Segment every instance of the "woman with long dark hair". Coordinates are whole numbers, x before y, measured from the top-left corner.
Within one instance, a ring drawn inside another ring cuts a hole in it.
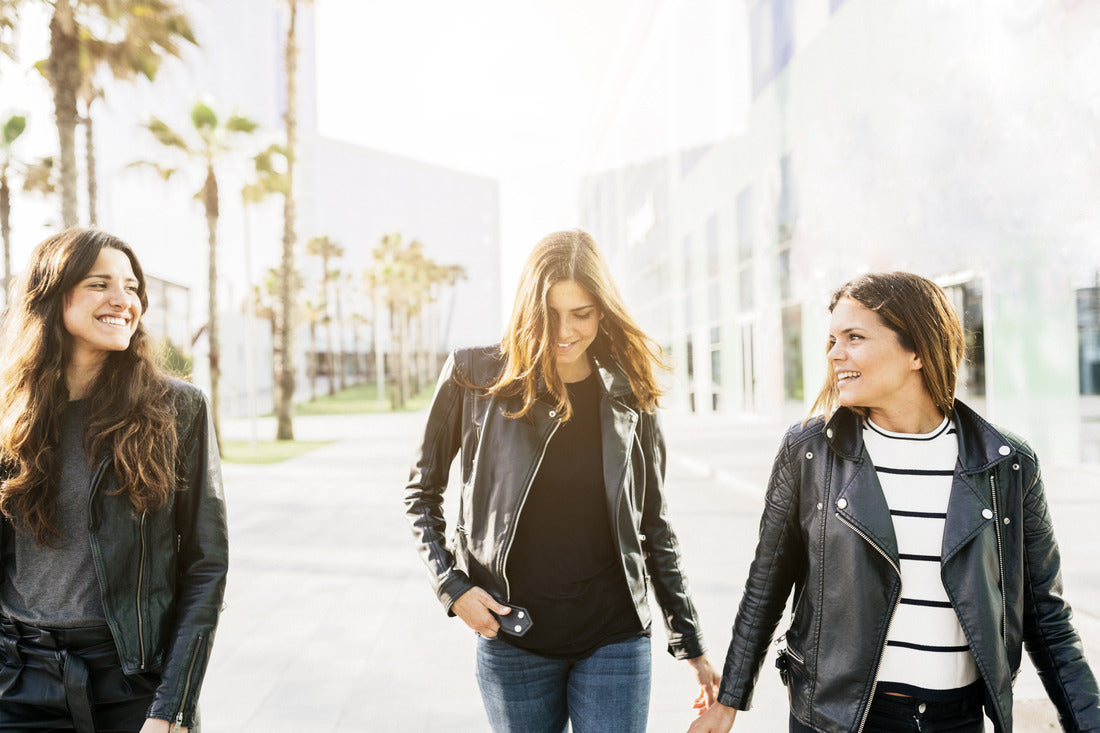
[[[691,662],[706,699],[713,700],[717,675],[708,661],[663,497],[665,447],[655,409],[660,391],[654,371],[662,355],[628,315],[593,239],[582,231],[563,231],[540,240],[525,265],[508,328],[499,346],[457,350],[445,364],[405,495],[407,515],[441,604],[478,633],[477,680],[493,731],[562,733],[571,722],[574,733],[640,733],[647,728],[651,671],[649,587],[663,612],[671,655]],[[442,501],[453,457],[461,452],[462,491],[453,544],[447,543]]]
[[[809,420],[790,427],[777,455],[767,493],[758,543],[729,645],[718,700],[690,729],[690,733],[727,733],[740,710],[747,710],[762,661],[793,589],[793,611],[777,661],[790,701],[789,731],[836,733],[982,733],[984,712],[999,733],[1012,732],[1013,683],[1026,647],[1066,731],[1100,731],[1100,693],[1062,593],[1059,554],[1036,455],[1023,439],[994,427],[954,396],[965,338],[957,313],[942,288],[917,274],[894,272],[865,274],[845,284],[832,295],[827,376]]]
[[[140,320],[148,305],[145,277],[133,250],[121,240],[95,229],[69,229],[38,244],[12,296],[5,323],[0,387],[0,730],[139,731],[149,733],[195,729],[196,705],[222,603],[227,565],[227,535],[218,453],[207,401],[195,386],[166,376],[157,366],[153,345]]]

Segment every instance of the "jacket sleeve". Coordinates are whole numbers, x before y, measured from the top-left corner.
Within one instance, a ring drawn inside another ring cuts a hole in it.
[[[657,602],[661,609],[668,637],[668,652],[678,659],[689,659],[699,657],[706,652],[696,610],[690,596],[686,577],[681,568],[681,556],[677,538],[670,524],[662,488],[665,470],[665,444],[657,415],[642,411],[640,419],[640,435],[645,463],[645,486],[641,522],[646,565]]]
[[[219,455],[209,405],[204,395],[197,388],[189,387],[180,395],[178,452],[184,485],[173,497],[178,545],[175,635],[170,639],[160,685],[147,716],[193,725],[197,700],[206,668],[219,615],[222,608],[228,564],[228,536]]]
[[[1020,448],[1019,459],[1025,474],[1024,515],[1024,593],[1023,636],[1025,645],[1049,697],[1057,709],[1062,727],[1067,731],[1100,731],[1100,695],[1095,677],[1085,657],[1082,641],[1072,624],[1072,610],[1063,597],[1059,552],[1045,496],[1043,482],[1037,460],[1025,444]]]
[[[443,494],[447,486],[451,463],[461,447],[464,389],[455,379],[457,353],[452,353],[443,366],[429,411],[422,441],[417,452],[404,493],[406,513],[420,556],[428,568],[433,588],[445,609],[452,615],[451,607],[457,598],[474,586],[467,575],[456,567],[455,556],[446,543],[446,527],[443,509]]]
[[[788,432],[774,462],[760,525],[758,542],[732,632],[732,637],[727,653],[718,698],[719,703],[741,710],[749,709],[756,680],[793,585],[806,558],[798,523],[798,502],[801,478],[791,445],[791,433]]]

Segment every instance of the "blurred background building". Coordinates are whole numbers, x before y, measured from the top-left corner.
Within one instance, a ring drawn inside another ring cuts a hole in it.
[[[995,422],[1029,436],[1042,456],[1058,460],[1100,460],[1098,277],[1100,272],[1100,166],[1096,166],[1100,110],[1100,44],[1096,44],[1097,7],[1083,2],[904,3],[875,0],[747,0],[751,54],[729,68],[731,94],[739,74],[749,79],[751,102],[744,131],[593,173],[582,182],[581,220],[608,251],[643,325],[674,357],[673,405],[696,412],[800,417],[823,384],[829,294],[861,271],[902,269],[920,273],[945,286],[958,307],[968,335],[968,359],[958,392]]]

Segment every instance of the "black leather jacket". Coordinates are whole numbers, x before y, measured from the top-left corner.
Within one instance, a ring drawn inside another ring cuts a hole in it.
[[[737,709],[748,709],[756,676],[792,588],[795,592],[792,621],[786,634],[789,692],[792,714],[816,730],[837,733],[861,730],[876,683],[877,670],[900,591],[898,550],[889,511],[863,442],[858,416],[843,407],[825,425],[820,417],[789,429],[775,461],[761,521],[759,541],[735,623],[718,700]],[[986,710],[998,731],[1012,731],[1012,685],[1020,666],[1022,646],[1026,646],[1066,731],[1100,731],[1100,694],[1071,621],[1071,609],[1062,597],[1060,561],[1036,456],[1025,442],[996,429],[963,404],[956,402],[959,450],[942,542],[942,577],[984,682]]]
[[[488,384],[504,365],[496,347],[456,350],[444,365],[427,420],[424,436],[405,490],[406,515],[440,601],[448,611],[458,596],[478,585],[500,600],[509,600],[508,557],[523,504],[546,447],[559,424],[553,405],[540,399],[526,418],[506,418],[503,413],[516,411],[520,402],[491,397],[462,384]],[[650,579],[668,629],[669,652],[678,658],[696,658],[705,652],[696,613],[681,569],[678,542],[669,523],[662,491],[665,448],[656,415],[636,409],[628,378],[609,357],[593,358],[603,389],[600,408],[605,488],[615,541],[621,552],[623,571],[643,628],[651,626],[646,579]],[[453,549],[446,541],[442,502],[452,460],[461,451],[462,490]]]
[[[102,458],[94,468],[89,501],[89,529],[92,553],[102,595],[103,608],[125,674],[156,673],[162,678],[147,716],[193,726],[200,686],[204,675],[223,598],[227,568],[227,528],[219,458],[208,402],[196,386],[172,379],[178,438],[177,467],[183,485],[163,508],[136,516],[127,496],[115,494],[117,486],[109,458]],[[9,547],[4,535],[14,531],[7,520],[0,523],[0,547]]]

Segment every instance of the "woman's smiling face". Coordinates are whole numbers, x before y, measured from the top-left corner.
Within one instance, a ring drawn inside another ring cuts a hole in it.
[[[122,250],[106,247],[100,251],[96,261],[89,271],[66,296],[63,317],[64,327],[71,337],[73,359],[99,359],[111,351],[125,351],[137,328],[142,312],[138,282],[128,257]]]
[[[558,281],[551,286],[547,295],[550,321],[550,332],[559,375],[564,382],[577,382],[588,376],[591,369],[585,354],[596,337],[602,315],[594,297],[574,280]]]
[[[915,352],[902,346],[897,333],[886,325],[878,314],[851,298],[841,298],[831,313],[828,359],[836,379],[839,391],[839,403],[844,406],[868,408],[874,421],[876,412],[892,413],[914,403],[914,398],[928,394],[923,380],[921,360]]]

